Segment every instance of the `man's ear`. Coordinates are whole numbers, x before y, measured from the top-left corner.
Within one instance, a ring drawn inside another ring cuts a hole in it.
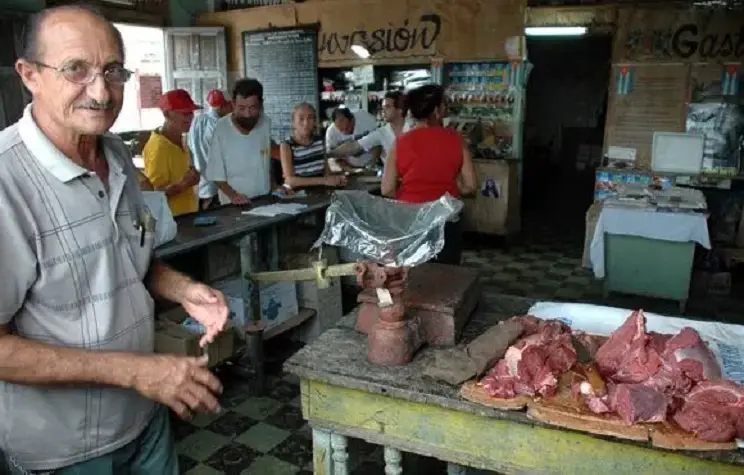
[[[15,68],[22,81],[25,86],[33,95],[38,88],[39,70],[37,66],[23,59],[16,60]]]

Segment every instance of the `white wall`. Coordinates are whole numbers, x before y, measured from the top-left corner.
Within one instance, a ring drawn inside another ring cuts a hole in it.
[[[123,107],[119,117],[111,129],[115,133],[143,130],[151,130],[163,124],[163,116],[159,109],[154,108],[142,109],[140,107],[138,75],[159,75],[164,83],[165,72],[164,55],[164,32],[159,28],[120,24],[116,24],[123,37],[126,56],[125,67],[135,73],[125,87]]]

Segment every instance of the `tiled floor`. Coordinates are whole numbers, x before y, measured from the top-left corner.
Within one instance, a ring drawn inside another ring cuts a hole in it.
[[[299,400],[299,388],[291,376],[280,374],[281,361],[297,349],[290,343],[276,340],[269,345],[274,368],[267,393],[261,398],[245,397],[246,386],[227,374],[222,375],[226,390],[223,398],[224,414],[210,418],[198,418],[190,423],[175,421],[182,471],[189,474],[225,474],[286,475],[311,473],[311,434],[301,415]],[[645,299],[613,296],[607,301],[603,301],[601,289],[589,271],[581,268],[584,226],[582,217],[551,219],[544,216],[525,220],[523,235],[509,247],[483,239],[473,242],[463,258],[463,265],[479,268],[485,283],[484,292],[518,295],[544,299],[601,303],[628,308],[642,308],[662,313],[678,313],[676,303]],[[688,315],[737,321],[744,313],[741,301],[725,300],[691,300]],[[378,475],[383,473],[381,449],[354,441],[349,453],[354,454],[351,460],[354,475]],[[434,475],[446,473],[443,463],[407,456],[405,473]]]

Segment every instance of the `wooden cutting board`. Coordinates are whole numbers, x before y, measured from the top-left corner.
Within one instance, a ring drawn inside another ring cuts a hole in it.
[[[637,441],[650,441],[649,429],[645,425],[637,424],[630,426],[626,425],[619,416],[612,414],[596,414],[592,412],[573,397],[567,378],[562,378],[558,393],[553,397],[530,402],[527,413],[528,417],[534,420],[564,428]]]
[[[523,396],[507,399],[491,397],[482,386],[478,385],[476,381],[472,380],[463,384],[460,391],[460,395],[465,399],[474,403],[497,409],[506,410],[524,410],[533,399]]]
[[[534,399],[522,396],[511,399],[491,398],[485,390],[474,381],[463,383],[460,393],[463,398],[472,402],[496,409],[507,410],[523,410],[526,406],[528,417],[536,421],[562,428],[623,439],[650,443],[654,447],[672,450],[709,451],[732,450],[737,448],[736,442],[714,443],[701,440],[684,431],[672,422],[656,424],[636,424],[629,426],[616,414],[595,414],[572,396],[568,378],[562,378],[559,390],[555,397],[544,399]]]

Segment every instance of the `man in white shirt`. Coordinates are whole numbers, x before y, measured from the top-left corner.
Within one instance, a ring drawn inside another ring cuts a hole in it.
[[[231,204],[244,205],[250,203],[250,199],[270,193],[273,182],[270,163],[271,155],[270,120],[262,113],[263,97],[263,88],[260,82],[254,79],[244,78],[237,81],[233,90],[233,112],[219,120],[216,124],[208,156],[206,175],[207,180],[214,182],[218,188],[220,204]]]
[[[355,142],[377,129],[377,124],[375,118],[369,112],[362,110],[352,111],[344,106],[340,106],[333,111],[332,116],[333,123],[328,128],[326,132],[325,143],[326,151],[328,152],[347,142]],[[357,153],[339,156],[350,166],[358,168],[363,167],[370,163],[375,161],[378,155],[372,151],[366,152],[358,149]]]
[[[385,161],[393,148],[397,137],[411,128],[411,123],[405,119],[407,111],[404,102],[404,94],[398,90],[386,93],[383,103],[383,114],[386,124],[355,141],[347,142],[328,152],[328,156],[332,158],[340,158],[357,155],[364,152],[369,152],[378,147],[382,148],[382,160]]]
[[[198,186],[199,210],[211,209],[218,204],[217,195],[217,186],[212,182],[208,181],[204,175],[208,161],[208,154],[216,125],[219,119],[230,113],[232,109],[232,104],[225,97],[222,91],[213,88],[208,94],[207,99],[210,109],[194,118],[187,136],[187,145],[192,155],[195,167],[201,174]]]

